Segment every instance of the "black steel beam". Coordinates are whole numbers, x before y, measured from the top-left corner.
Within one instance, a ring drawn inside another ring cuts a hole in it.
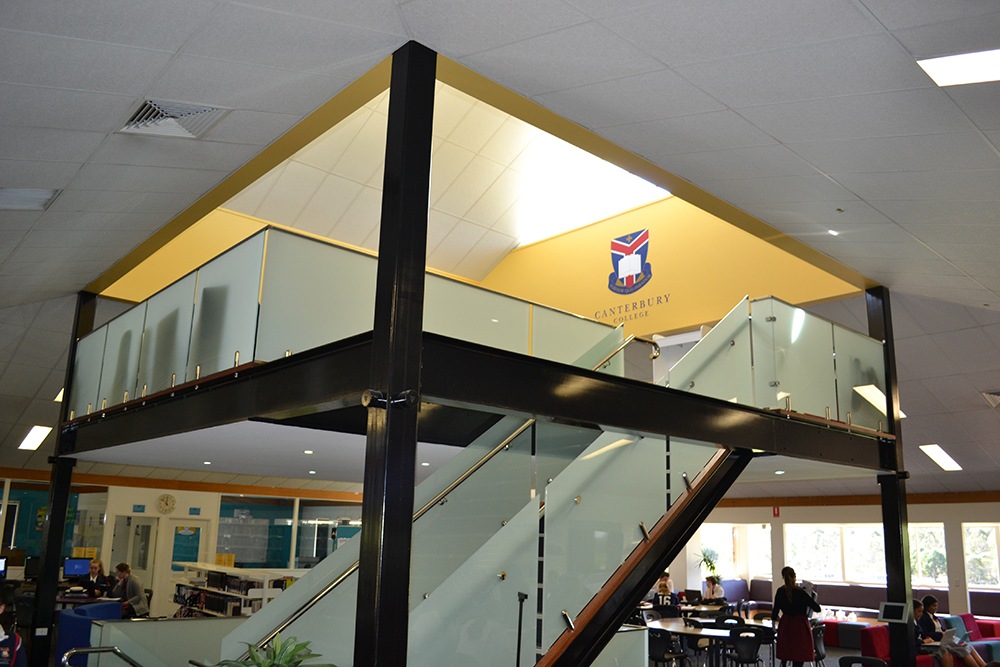
[[[63,426],[64,437],[71,438],[70,452],[82,452],[186,432],[258,417],[282,418],[359,405],[362,390],[369,384],[372,334],[366,333],[259,366],[207,380],[203,383],[178,388],[174,391],[130,403],[127,410],[111,410],[103,418],[99,412]]]
[[[903,467],[903,444],[901,429],[890,298],[889,289],[880,286],[866,290],[866,304],[870,336],[884,342],[884,369],[886,385],[886,412],[888,416],[889,432],[895,436],[894,449],[885,453],[892,456],[892,460],[883,462],[895,466],[897,474],[879,476],[883,525],[885,558],[887,578],[886,587],[886,600],[910,604],[912,596],[905,479],[907,475]],[[915,632],[912,624],[890,624],[890,654],[894,664],[913,664],[915,657]]]
[[[55,624],[55,599],[58,593],[59,571],[61,564],[63,539],[72,481],[72,470],[76,462],[73,458],[53,457],[48,499],[42,532],[42,542],[40,572],[37,582],[31,641],[28,657],[31,667],[51,664],[50,655],[53,645],[51,641]]]
[[[552,667],[586,667],[596,659],[649,589],[651,576],[661,573],[678,554],[753,458],[752,452],[741,450],[730,450],[722,462],[705,481],[694,488],[690,496],[677,502],[683,502],[677,514],[671,517],[665,531],[653,542],[645,555],[587,623],[574,634],[572,643],[551,663]]]
[[[709,441],[721,444],[811,460],[878,470],[894,470],[885,466],[885,447],[895,447],[891,440],[882,441],[872,437],[790,419],[750,407],[590,371],[425,333],[423,387],[424,400],[467,406],[478,404],[513,413],[546,417],[634,432]]]
[[[369,408],[359,564],[354,663],[358,667],[391,667],[405,662],[407,643],[409,575],[421,368],[421,349],[432,130],[437,54],[416,42],[409,42],[393,54],[391,77],[371,363],[371,390],[365,401]]]

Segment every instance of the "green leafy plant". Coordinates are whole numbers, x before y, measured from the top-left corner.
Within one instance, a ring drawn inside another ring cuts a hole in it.
[[[714,550],[708,547],[702,547],[701,556],[698,562],[711,576],[718,576],[717,567],[718,553]]]
[[[253,645],[248,644],[248,658],[244,660],[226,660],[218,662],[216,667],[297,667],[307,660],[319,658],[320,654],[313,653],[309,648],[310,641],[298,642],[296,637],[292,637],[282,640],[279,633],[262,650]],[[332,664],[325,664],[311,663],[306,667],[337,667]]]

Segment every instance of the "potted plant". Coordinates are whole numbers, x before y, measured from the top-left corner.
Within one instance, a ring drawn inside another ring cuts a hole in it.
[[[708,547],[702,547],[701,554],[698,564],[703,567],[709,574],[718,578],[717,565],[718,553],[714,550]]]
[[[262,650],[248,643],[248,657],[244,660],[226,660],[218,662],[216,667],[297,667],[308,660],[321,657],[320,655],[312,652],[309,648],[310,641],[298,642],[296,636],[283,640],[278,634]],[[336,665],[330,664],[311,663],[306,667],[336,667]]]

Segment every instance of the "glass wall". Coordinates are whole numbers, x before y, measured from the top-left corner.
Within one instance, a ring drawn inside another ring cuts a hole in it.
[[[987,588],[994,588],[1000,585],[1000,558],[998,558],[998,524],[964,524],[963,528],[964,540],[964,548],[967,582],[970,587]]]

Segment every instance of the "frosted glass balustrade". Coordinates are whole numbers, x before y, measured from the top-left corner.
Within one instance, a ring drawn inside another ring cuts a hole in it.
[[[241,365],[253,360],[265,234],[258,233],[199,269],[194,316],[192,324],[191,346],[187,366],[187,380],[197,379],[199,370],[202,377],[233,367],[238,352]]]
[[[287,351],[296,353],[371,330],[373,325],[375,286],[377,262],[369,256],[336,248],[330,245],[272,229],[267,232],[266,264],[262,283],[259,321],[255,359],[269,362],[284,357]]]
[[[426,331],[522,354],[528,354],[529,322],[529,304],[523,301],[429,274],[426,278],[424,325]]]
[[[143,303],[126,311],[108,323],[104,355],[104,366],[101,377],[100,400],[110,406],[124,402],[126,397],[135,398],[135,391],[139,362],[139,355],[147,305]]]
[[[671,388],[748,405],[754,405],[751,347],[751,334],[748,313],[748,299],[744,298],[683,357],[669,370],[668,379]]]
[[[83,416],[96,409],[100,408],[99,398],[101,377],[104,360],[104,352],[108,329],[105,325],[77,341],[72,389],[68,398],[70,412],[76,417]]]
[[[622,326],[612,328],[607,325],[537,305],[532,308],[532,355],[538,357],[591,369],[613,351],[624,339]],[[612,375],[624,376],[624,355],[616,355],[602,371]]]
[[[828,408],[832,417],[836,416],[837,400],[834,381],[833,344],[832,324],[822,319],[809,315],[803,310],[775,299],[767,299],[752,302],[752,334],[756,407],[784,409],[788,405],[795,411],[824,417]]]
[[[880,409],[864,398],[861,392],[870,392],[881,405],[885,406],[885,394],[886,388],[883,349],[881,342],[836,325],[833,334],[836,357],[837,389],[840,419],[846,423],[849,411],[851,424],[877,429],[881,421],[883,432],[887,427],[887,418],[884,413],[885,408]]]
[[[150,298],[145,305],[146,311],[136,388],[137,394],[141,397],[144,387],[147,395],[170,388],[174,384],[184,382],[190,342],[196,282],[196,273],[191,273]]]

